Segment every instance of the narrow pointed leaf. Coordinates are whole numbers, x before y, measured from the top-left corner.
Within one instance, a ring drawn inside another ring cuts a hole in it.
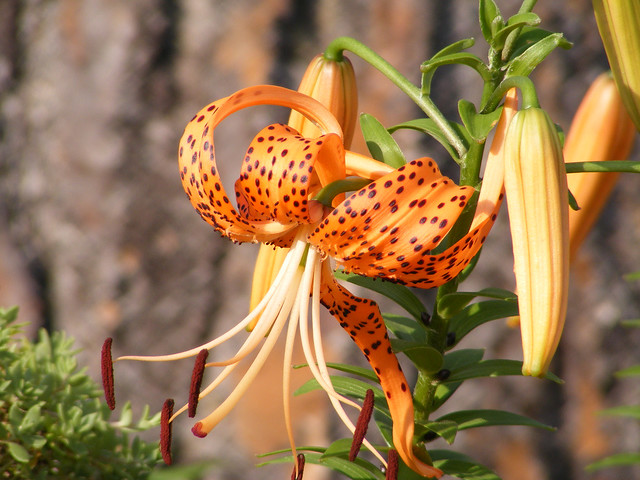
[[[443,382],[456,382],[466,380],[471,378],[488,377],[509,376],[513,375],[522,376],[522,361],[499,359],[491,359],[482,361],[474,365],[469,365],[459,369],[453,370],[449,378]],[[547,373],[544,377],[557,383],[563,383],[561,379],[551,373]]]
[[[426,373],[435,373],[440,370],[443,364],[443,355],[436,349],[432,347],[414,342],[394,339],[391,342],[393,348],[396,353],[403,352],[412,362],[417,368]]]
[[[402,340],[412,341],[424,344],[427,340],[427,331],[423,324],[414,319],[410,319],[399,315],[391,314],[383,314],[384,321],[389,331],[390,331],[398,338]]]
[[[488,44],[492,45],[493,41],[493,35],[492,26],[494,23],[495,19],[501,15],[498,7],[493,0],[480,0],[479,9],[479,22],[483,36]]]
[[[629,417],[640,421],[640,405],[623,405],[603,410],[599,412],[598,411],[599,415],[608,416],[616,416]]]
[[[504,425],[515,425],[528,426],[550,430],[555,430],[554,428],[530,418],[514,413],[505,411],[484,409],[480,410],[463,410],[444,415],[438,418],[436,422],[447,421],[456,422],[458,430],[463,430],[480,427]]]
[[[438,301],[438,313],[445,318],[450,318],[461,311],[473,298],[481,297],[503,299],[515,299],[516,295],[512,292],[507,290],[496,288],[487,288],[476,292],[457,292],[445,295]]]
[[[499,118],[503,108],[498,108],[492,112],[485,114],[478,114],[475,105],[467,100],[461,99],[458,104],[458,108],[461,120],[469,132],[470,136],[478,143],[484,142]]]
[[[460,163],[460,159],[456,150],[449,142],[443,133],[433,120],[426,118],[419,118],[421,119],[412,120],[393,126],[388,129],[390,133],[393,133],[399,129],[410,129],[422,132],[423,133],[432,137],[442,145],[453,159],[458,163]],[[455,122],[450,122],[450,126],[458,133],[460,137],[466,140],[465,147],[468,147],[469,140],[467,131],[463,126]]]
[[[616,372],[615,375],[616,377],[621,378],[640,375],[640,365],[636,365]]]
[[[449,444],[453,444],[457,433],[459,429],[457,423],[452,420],[442,419],[438,419],[438,420],[425,423],[420,425],[426,428],[426,429],[435,433]]]
[[[425,307],[419,299],[407,287],[380,279],[371,278],[352,273],[348,273],[339,270],[334,272],[334,276],[340,280],[344,280],[359,286],[367,288],[383,295],[390,299],[407,311],[418,321],[421,317],[422,313],[426,311]]]
[[[517,14],[509,18],[507,25],[496,33],[493,38],[493,47],[498,50],[502,49],[508,36],[515,30],[525,26],[534,27],[541,23],[539,16],[531,12]]]
[[[589,473],[599,469],[616,467],[631,466],[640,464],[640,453],[620,453],[605,458],[599,461],[590,464],[585,468]]]
[[[486,467],[475,462],[472,458],[457,452],[445,450],[431,450],[430,454],[434,462],[434,466],[442,469],[447,475],[466,480],[500,480],[500,478],[492,471]]]
[[[398,168],[405,164],[406,160],[401,150],[387,129],[374,117],[368,114],[361,114],[360,119],[361,129],[368,148],[373,158],[386,164],[394,168]]]
[[[495,300],[479,302],[468,306],[462,311],[450,319],[450,331],[455,333],[456,344],[472,330],[488,322],[500,319],[512,317],[518,315],[518,305],[516,299],[507,299],[503,300]]]
[[[566,40],[562,33],[554,33],[547,36],[530,47],[512,61],[507,71],[507,77],[512,76],[528,76],[534,70],[536,66],[544,60],[555,48],[559,47],[566,49],[571,48],[571,43]]]

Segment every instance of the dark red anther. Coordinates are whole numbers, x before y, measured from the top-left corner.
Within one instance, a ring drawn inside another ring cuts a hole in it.
[[[112,343],[112,338],[108,337],[103,344],[101,354],[101,369],[103,386],[105,398],[107,404],[111,410],[115,409],[114,377],[114,371],[111,351]]]
[[[297,462],[293,469],[291,477],[291,480],[302,480],[305,462],[305,458],[304,454],[301,453],[297,455]]]
[[[372,389],[368,389],[366,393],[362,408],[357,421],[349,454],[349,461],[353,462],[357,458],[365,436],[367,431],[369,422],[373,413],[374,401],[374,394]]]
[[[169,421],[173,413],[174,403],[174,399],[166,399],[162,407],[160,425],[161,429],[160,434],[160,449],[163,460],[167,465],[171,465],[172,461],[171,454],[172,425]]]
[[[388,455],[388,463],[386,471],[385,480],[397,480],[398,472],[398,454],[396,450],[390,449]]]
[[[195,416],[198,403],[201,385],[203,378],[206,360],[208,356],[208,349],[202,349],[197,355],[192,374],[190,386],[188,405],[188,415],[191,419]]]

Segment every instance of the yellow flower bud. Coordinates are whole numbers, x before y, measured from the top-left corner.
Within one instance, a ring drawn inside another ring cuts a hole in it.
[[[587,92],[575,115],[565,141],[564,152],[565,162],[625,160],[631,152],[635,138],[636,129],[624,106],[620,95],[610,74],[604,73],[597,77]],[[569,210],[570,253],[573,260],[581,244],[601,212],[620,173],[576,173],[568,175],[568,186],[581,210]]]
[[[560,141],[554,126],[546,112],[538,108],[529,108],[517,113],[511,122],[505,141],[505,184],[514,256],[514,261],[523,348],[523,375],[544,376],[559,342],[566,314],[568,292],[569,254],[567,183]]]
[[[298,91],[312,97],[322,103],[335,116],[343,130],[344,140],[344,145],[348,148],[352,140],[357,120],[357,94],[355,74],[351,62],[345,57],[340,61],[328,60],[320,53],[310,62],[299,86]],[[272,284],[286,256],[288,249],[261,244],[253,277],[250,304],[250,312],[254,309],[262,299]],[[321,134],[319,129],[312,122],[297,111],[292,110],[288,124],[299,132],[304,137],[314,138]],[[258,317],[248,326],[249,330],[253,329]]]
[[[324,105],[337,119],[343,130],[345,147],[349,149],[357,121],[357,93],[355,75],[351,62],[345,57],[340,61],[328,60],[320,53],[310,62],[299,86],[298,91],[314,98]],[[290,115],[288,125],[296,129],[302,136],[312,138],[321,134],[315,125],[295,110]]]
[[[621,94],[623,102],[636,127],[640,130],[640,63],[637,58],[640,51],[640,3],[636,0],[593,0],[594,11],[599,30],[616,84]]]

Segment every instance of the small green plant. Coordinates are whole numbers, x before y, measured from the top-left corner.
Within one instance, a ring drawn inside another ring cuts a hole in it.
[[[101,400],[102,390],[91,378],[78,368],[72,339],[61,332],[55,332],[50,335],[42,328],[35,343],[23,337],[23,324],[16,323],[18,307],[0,310],[0,478],[35,480],[52,478],[79,479],[146,479],[160,459],[157,443],[148,443],[137,437],[130,439],[130,433],[146,429],[159,423],[159,415],[149,417],[148,409],[144,410],[139,421],[134,425],[130,405],[123,407],[120,419],[113,423],[109,421],[111,412]]]

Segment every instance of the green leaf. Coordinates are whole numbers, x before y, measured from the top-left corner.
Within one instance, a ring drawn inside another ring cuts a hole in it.
[[[447,443],[451,445],[454,441],[458,430],[458,426],[455,421],[438,419],[438,420],[428,422],[419,424],[426,429],[435,433],[440,437],[444,439]]]
[[[511,375],[522,376],[522,361],[502,359],[491,359],[481,361],[476,364],[468,365],[458,369],[454,369],[448,379],[442,382],[456,382],[466,380],[472,378],[506,376]],[[557,383],[563,383],[561,379],[549,372],[544,377]]]
[[[446,319],[448,319],[459,312],[471,301],[475,298],[480,297],[504,299],[514,299],[518,297],[512,292],[507,290],[496,288],[488,288],[475,292],[457,292],[444,295],[438,302],[437,309],[439,315]]]
[[[21,463],[26,463],[30,460],[31,456],[25,448],[21,445],[17,443],[6,441],[4,441],[8,448],[9,453],[13,458],[15,460]]]
[[[330,376],[331,382],[336,392],[342,395],[359,400],[363,400],[368,389],[374,390],[374,408],[384,414],[390,417],[389,410],[387,406],[385,395],[379,386],[370,384],[357,379],[341,376]],[[315,378],[307,381],[294,392],[294,396],[298,396],[309,392],[321,389],[320,385]]]
[[[208,476],[206,475],[221,461],[211,460],[210,461],[196,462],[185,465],[172,466],[154,470],[147,478],[147,480],[199,480]]]
[[[598,412],[599,415],[608,416],[617,416],[628,417],[640,420],[640,405],[623,405],[603,410]]]
[[[435,391],[434,396],[431,407],[432,411],[435,411],[441,407],[457,390],[462,384],[462,382],[457,382],[453,383],[442,383],[438,384]]]
[[[552,33],[528,48],[518,56],[512,60],[507,70],[506,77],[515,76],[528,76],[535,68],[542,61],[554,50],[559,46],[567,50],[572,45],[564,37],[562,33]]]
[[[452,371],[464,368],[470,365],[474,365],[478,363],[482,360],[484,353],[484,349],[462,349],[447,353],[444,357],[444,368]]]
[[[326,466],[355,480],[384,480],[384,475],[379,468],[367,461],[358,457],[354,462],[350,462],[348,459],[334,456],[326,457],[318,453],[311,452],[305,454],[305,460],[307,463]],[[257,466],[262,466],[294,462],[294,457],[290,455],[261,463]],[[304,448],[298,448],[298,452],[305,452]]]
[[[27,433],[40,424],[42,417],[41,410],[41,406],[38,404],[31,406],[27,412],[24,417],[19,427],[19,433]]]
[[[426,118],[421,118],[419,119],[411,120],[391,127],[388,129],[390,133],[393,133],[399,129],[410,129],[422,132],[423,133],[432,137],[440,143],[457,163],[460,163],[460,158],[456,150],[449,142],[447,138],[433,120]],[[465,127],[455,122],[449,122],[450,126],[455,130],[459,137],[465,140],[465,147],[468,148],[468,145],[471,140]]]
[[[493,45],[493,27],[497,18],[501,18],[500,10],[493,0],[480,0],[479,5],[479,21],[481,30],[484,38],[489,45]]]
[[[515,30],[527,26],[534,27],[540,24],[541,20],[538,15],[531,12],[524,13],[518,13],[509,18],[506,25],[495,34],[493,38],[493,48],[500,51],[504,46],[508,36]]]
[[[394,168],[398,168],[407,163],[401,150],[387,129],[374,117],[368,114],[362,114],[360,117],[360,124],[365,141],[370,152],[373,158],[386,164]]]
[[[425,326],[421,322],[398,315],[385,313],[383,316],[387,328],[398,338],[403,340],[412,341],[423,344],[427,342],[427,331]]]
[[[599,469],[616,467],[629,466],[640,464],[640,453],[618,453],[590,464],[585,468],[589,473]]]
[[[468,306],[461,312],[450,319],[450,329],[455,335],[455,342],[456,344],[471,331],[479,326],[491,321],[517,316],[519,314],[517,300],[513,299],[508,300],[498,300],[484,301],[472,304]]]
[[[457,452],[445,450],[431,450],[430,454],[433,460],[434,466],[443,470],[448,475],[462,479],[469,480],[500,480],[500,477],[486,467],[479,464],[471,458],[463,454]]]
[[[460,117],[470,136],[479,144],[484,143],[492,129],[499,119],[502,109],[501,107],[489,113],[483,114],[478,114],[474,103],[461,99],[458,104],[458,109]]]
[[[625,320],[621,322],[621,325],[626,328],[639,328],[640,326],[640,319],[628,319],[630,320]]]
[[[353,439],[351,438],[344,438],[333,441],[325,451],[321,457],[337,456],[341,456],[348,457]]]
[[[327,367],[331,368],[347,373],[353,374],[361,377],[372,382],[379,383],[377,376],[373,370],[363,367],[345,364],[334,363],[328,362]],[[300,368],[300,366],[296,366],[293,368]],[[306,364],[303,366],[307,366]]]
[[[347,273],[341,270],[336,270],[333,275],[338,279],[347,281],[356,285],[364,287],[381,294],[390,299],[400,306],[413,316],[416,320],[420,320],[422,313],[426,311],[421,301],[405,286],[380,279],[367,277],[360,275],[351,273]]]
[[[443,355],[437,349],[417,342],[395,339],[391,339],[391,343],[393,350],[397,353],[402,352],[412,361],[417,368],[426,373],[436,373],[442,368],[443,362]]]
[[[436,422],[447,421],[456,422],[458,430],[463,430],[480,427],[504,425],[517,425],[535,427],[553,431],[556,429],[552,427],[527,417],[514,413],[498,410],[481,409],[479,410],[465,410],[453,412],[442,416],[437,419]]]
[[[472,38],[466,38],[458,41],[445,47],[435,54],[428,60],[424,62],[421,66],[422,75],[421,80],[421,91],[424,96],[429,96],[431,91],[431,83],[436,70],[435,68],[423,70],[422,67],[439,58],[458,53],[471,47],[475,44],[475,40]]]
[[[629,367],[616,372],[615,375],[616,377],[621,378],[640,375],[640,365],[634,365],[636,366]]]

